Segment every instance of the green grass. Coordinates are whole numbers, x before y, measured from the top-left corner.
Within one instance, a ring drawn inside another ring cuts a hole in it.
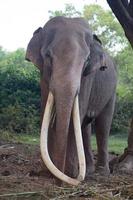
[[[0,140],[6,141],[7,142],[16,143],[31,144],[35,145],[39,144],[39,135],[32,135],[20,134],[22,135],[10,133],[5,131],[6,132],[0,132]]]
[[[39,144],[40,139],[39,136],[29,135],[21,135],[18,137],[16,137],[16,140],[19,142],[27,144],[36,144],[34,145]]]
[[[124,134],[124,136],[118,135],[112,135],[114,136],[110,136],[109,139],[109,152],[122,153],[127,146],[127,138]],[[92,136],[92,147],[95,151],[97,148],[95,136]]]
[[[26,144],[39,145],[40,137],[39,139],[39,134],[37,135],[28,135],[24,134],[22,135],[18,135],[6,132],[2,132],[1,134],[0,132],[0,140],[4,140],[10,142],[21,143]],[[120,134],[122,135],[114,135],[109,137],[109,152],[122,153],[125,147],[127,147],[127,136]],[[93,135],[91,139],[92,145],[93,150],[96,150],[97,148],[95,136]]]

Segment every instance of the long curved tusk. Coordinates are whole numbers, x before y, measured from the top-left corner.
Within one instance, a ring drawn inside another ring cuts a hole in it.
[[[45,109],[42,125],[41,130],[40,145],[42,158],[46,166],[50,171],[53,174],[59,179],[67,183],[75,186],[79,184],[80,182],[79,180],[71,178],[64,174],[58,169],[56,167],[51,160],[49,156],[48,149],[48,129],[50,121],[50,118],[54,102],[54,98],[51,92],[49,92],[49,93]]]
[[[75,98],[75,100],[73,110],[73,116],[74,130],[76,141],[77,150],[79,163],[79,171],[78,180],[82,181],[83,180],[84,180],[86,172],[86,165],[85,156],[83,144],[81,129],[79,114],[79,109],[78,94]]]

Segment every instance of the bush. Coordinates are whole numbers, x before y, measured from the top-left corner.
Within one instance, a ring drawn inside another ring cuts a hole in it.
[[[1,109],[0,118],[1,123],[0,125],[0,129],[2,129],[5,131],[13,132],[17,133],[21,133],[34,134],[38,132],[39,130],[39,114],[38,110],[33,106],[34,105],[26,107],[22,105],[18,104],[13,104],[15,105],[10,105]]]
[[[132,119],[133,107],[133,102],[128,101],[124,99],[119,99],[119,98],[118,96],[116,103],[114,116],[112,125],[111,132],[114,134],[120,133],[125,134],[125,133],[128,134],[130,123],[131,117]]]
[[[4,131],[8,131],[17,133],[34,134],[39,131],[40,119],[40,93],[39,78],[39,74],[36,68],[32,65],[31,64],[24,61],[24,54],[25,54],[24,50],[20,49],[15,52],[11,53],[7,53],[4,58],[0,63],[0,92],[1,90],[0,97],[0,129]]]

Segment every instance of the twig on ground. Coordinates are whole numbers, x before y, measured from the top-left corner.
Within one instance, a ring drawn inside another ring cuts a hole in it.
[[[36,192],[26,192],[14,193],[4,194],[0,195],[0,197],[6,197],[17,196],[30,195],[43,194],[44,196],[44,192],[42,191],[38,191]]]

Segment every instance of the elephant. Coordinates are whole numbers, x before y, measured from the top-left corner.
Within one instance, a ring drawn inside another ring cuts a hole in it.
[[[40,71],[42,122],[40,144],[42,158],[46,166],[57,179],[72,185],[77,185],[95,171],[104,174],[109,174],[108,153],[108,138],[111,126],[114,110],[116,94],[117,74],[117,70],[115,65],[111,58],[104,49],[100,40],[91,30],[87,21],[82,18],[69,18],[62,16],[51,18],[43,27],[40,27],[34,32],[32,37],[28,44],[25,57],[27,61],[32,62]],[[94,123],[96,135],[98,154],[97,164],[95,168],[91,146],[91,129],[92,123]]]

